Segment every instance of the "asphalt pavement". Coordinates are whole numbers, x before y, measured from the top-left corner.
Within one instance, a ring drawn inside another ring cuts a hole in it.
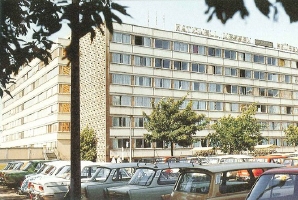
[[[15,193],[17,192],[13,189],[10,189],[5,186],[0,186],[0,199],[3,200],[29,200],[30,198],[25,195],[21,195]]]

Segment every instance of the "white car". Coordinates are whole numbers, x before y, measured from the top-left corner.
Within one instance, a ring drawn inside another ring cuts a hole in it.
[[[31,192],[32,198],[36,200],[40,199],[45,200],[63,200],[66,193],[67,193],[70,183],[70,174],[71,166],[67,165],[55,176],[50,176],[46,178],[39,179],[32,182],[33,189]],[[81,161],[81,175],[82,177],[91,178],[91,177],[96,170],[92,173],[92,170],[94,166],[98,166],[100,164],[89,161]]]
[[[31,183],[36,180],[43,178],[44,179],[49,176],[56,176],[64,166],[70,165],[70,161],[53,161],[45,163],[44,164],[41,168],[43,169],[35,174],[30,174],[25,176],[25,180],[23,181],[21,186],[18,191],[19,194],[29,194],[30,192]]]

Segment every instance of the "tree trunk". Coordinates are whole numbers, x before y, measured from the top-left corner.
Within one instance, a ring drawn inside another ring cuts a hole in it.
[[[173,156],[173,152],[174,144],[175,143],[171,142],[171,156]]]
[[[70,192],[70,196],[71,200],[81,200],[81,179],[80,146],[80,77],[79,54],[79,38],[78,31],[79,19],[78,4],[77,0],[73,0],[73,11],[71,33],[71,40],[70,49],[68,49],[71,53],[71,130],[71,177]]]

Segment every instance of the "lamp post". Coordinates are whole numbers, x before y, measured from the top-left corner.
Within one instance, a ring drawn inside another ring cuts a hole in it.
[[[133,116],[132,115],[128,116],[130,117],[130,129],[129,144],[129,161],[131,164],[132,160],[132,127],[133,123],[132,122]]]

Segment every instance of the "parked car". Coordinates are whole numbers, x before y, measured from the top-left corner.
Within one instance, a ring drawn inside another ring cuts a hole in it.
[[[44,163],[43,167],[35,174],[29,174],[25,176],[25,180],[23,181],[21,186],[18,190],[17,193],[21,195],[27,194],[29,195],[31,184],[34,181],[42,178],[44,179],[48,176],[56,176],[64,166],[70,165],[70,161],[52,161],[50,162]]]
[[[292,167],[283,167],[285,168],[272,169],[265,172],[261,175],[247,196],[246,200],[296,200],[298,197],[298,168]]]
[[[110,187],[118,187],[124,185],[126,185],[131,178],[134,173],[136,169],[139,165],[143,165],[145,164],[131,163],[105,163],[97,167],[96,172],[95,172],[90,180],[81,183],[81,195],[83,200],[87,200],[107,199],[106,189]]]
[[[4,176],[7,171],[12,170],[18,170],[24,165],[24,161],[12,161],[14,162],[9,162],[6,167],[2,170],[0,170],[0,184],[3,185],[4,183]]]
[[[221,155],[219,156],[214,156],[208,157],[208,163],[211,164],[227,163],[244,162],[249,162],[254,160],[254,157],[249,155]]]
[[[218,200],[224,200],[228,199],[239,200],[244,200],[246,196],[255,182],[256,178],[251,170],[257,169],[261,169],[263,172],[269,169],[282,167],[283,165],[273,163],[241,162],[236,163],[231,163],[208,165],[202,165],[195,167],[189,167],[180,169],[180,174],[171,194],[163,197],[164,199],[179,200],[183,199],[186,200],[198,199],[203,200],[207,199]],[[239,179],[237,172],[240,170],[246,170],[250,176],[249,178],[244,180],[241,178]]]
[[[288,166],[298,166],[298,157],[287,157],[289,158],[285,158],[282,163],[283,165]]]
[[[151,200],[161,199],[161,195],[169,194],[172,190],[175,183],[178,178],[179,174],[178,172],[180,168],[184,167],[199,166],[198,164],[190,163],[159,163],[155,164],[147,164],[138,168],[127,185],[122,186],[118,187],[111,187],[107,188],[107,192],[109,200],[138,200],[142,199]]]
[[[19,170],[9,170],[5,172],[4,177],[4,184],[9,187],[11,188],[15,188],[16,189],[21,186],[22,183],[25,178],[25,175],[34,173],[34,172],[38,171],[41,166],[42,166],[44,162],[48,162],[44,160],[33,160],[27,162],[26,165]]]
[[[284,159],[285,159],[289,156],[283,155],[266,155],[264,156],[257,156],[255,159],[255,161],[260,162],[278,163],[281,164],[279,163],[283,163]]]
[[[207,165],[208,163],[208,159],[206,157],[200,156],[189,156],[185,157],[182,157],[178,160],[181,162],[191,163],[195,163],[203,165]]]
[[[50,176],[46,178],[43,177],[43,178],[36,180],[33,181],[32,184],[30,191],[31,196],[36,200],[62,200],[67,192],[69,188],[70,182],[70,174],[71,166],[67,165],[55,176]],[[91,178],[94,172],[96,171],[92,167],[100,164],[89,161],[81,161],[81,174],[85,179],[90,178]]]

